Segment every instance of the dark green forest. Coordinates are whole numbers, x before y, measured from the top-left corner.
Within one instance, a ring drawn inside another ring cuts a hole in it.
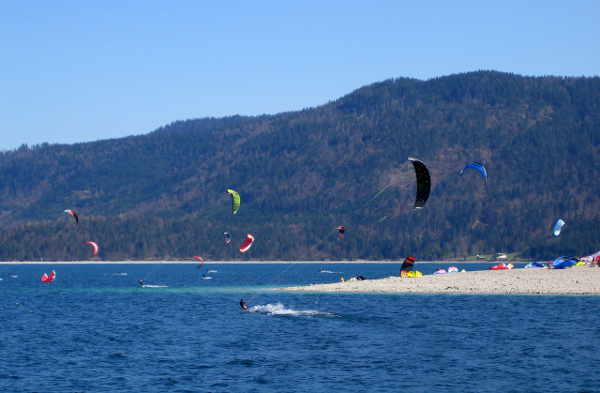
[[[101,244],[100,259],[183,259],[200,254],[206,259],[286,259],[398,259],[411,253],[420,259],[459,258],[469,255],[499,252],[518,253],[523,258],[548,259],[562,255],[583,255],[600,249],[600,78],[527,77],[489,70],[441,77],[425,81],[401,78],[375,83],[321,106],[300,111],[252,117],[237,116],[178,121],[144,135],[79,144],[26,146],[0,154],[0,260],[88,260],[90,248],[82,243],[91,239]],[[424,209],[414,210],[415,174],[408,156],[420,158],[429,168],[432,179],[431,195]],[[470,161],[484,162],[489,174],[487,187],[476,171],[458,172]],[[243,200],[238,214],[232,215],[227,187],[239,191]],[[244,255],[236,250],[247,232],[257,239],[252,249]],[[551,226],[559,217],[567,221],[560,238],[552,237]],[[62,210],[75,209],[80,215],[79,226]],[[335,226],[346,225],[346,238],[338,240]],[[224,245],[223,231],[232,233],[232,244]]]

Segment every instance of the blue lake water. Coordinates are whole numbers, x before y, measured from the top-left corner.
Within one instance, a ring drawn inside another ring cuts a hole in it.
[[[300,264],[266,265],[242,263],[205,265],[201,270],[192,265],[0,265],[0,354],[0,392],[442,392],[600,392],[600,296],[426,295],[386,295],[289,293],[273,289],[288,285],[338,281],[340,276],[384,277],[398,274],[399,264]],[[57,280],[49,285],[38,281],[42,273],[57,270]],[[449,264],[423,264],[416,267],[426,274]],[[242,313],[238,303],[243,296],[255,312]],[[148,284],[169,286],[165,288],[140,288],[136,283],[141,278]],[[490,265],[458,265],[469,270],[482,270]]]

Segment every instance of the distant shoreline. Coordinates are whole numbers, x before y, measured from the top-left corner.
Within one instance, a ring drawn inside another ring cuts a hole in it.
[[[0,265],[84,265],[117,265],[130,264],[134,265],[141,264],[187,264],[198,265],[197,261],[186,260],[158,261],[154,260],[120,261],[93,261],[86,260],[82,261],[0,261]],[[205,261],[204,264],[400,264],[404,261],[403,260],[348,260],[326,261],[299,261],[267,260],[263,261],[255,260],[233,260]],[[497,264],[501,261],[418,261],[417,264],[454,264],[458,265],[467,264]],[[527,261],[509,261],[512,263],[527,263]]]

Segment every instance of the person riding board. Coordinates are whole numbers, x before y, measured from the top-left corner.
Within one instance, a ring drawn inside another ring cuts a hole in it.
[[[240,303],[240,306],[243,310],[244,312],[248,312],[250,311],[246,302],[242,299],[241,298],[239,305]]]

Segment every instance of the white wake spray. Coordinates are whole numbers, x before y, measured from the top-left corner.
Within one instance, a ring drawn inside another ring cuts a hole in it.
[[[271,315],[280,315],[303,316],[314,316],[318,315],[325,316],[338,316],[332,313],[323,312],[316,310],[298,310],[287,308],[281,303],[274,304],[256,305],[248,308],[250,312],[256,312]]]

